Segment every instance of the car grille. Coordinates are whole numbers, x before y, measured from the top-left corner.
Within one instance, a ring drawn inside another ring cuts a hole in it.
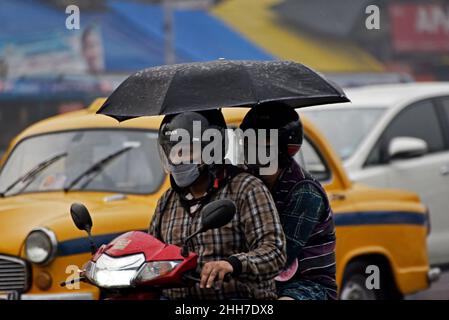
[[[28,289],[29,281],[28,271],[27,265],[25,261],[21,259],[8,256],[0,255],[0,291],[18,291],[23,292]]]

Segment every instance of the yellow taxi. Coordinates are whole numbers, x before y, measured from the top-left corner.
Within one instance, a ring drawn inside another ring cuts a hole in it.
[[[83,202],[93,215],[93,238],[97,245],[109,242],[118,235],[129,230],[146,230],[159,197],[170,184],[161,166],[157,148],[157,131],[162,117],[143,117],[119,123],[110,117],[94,114],[105,99],[97,99],[89,108],[44,120],[28,128],[15,138],[0,162],[0,295],[13,292],[22,299],[100,299],[98,288],[83,283],[63,288],[59,283],[76,276],[77,272],[90,257],[90,247],[85,234],[74,227],[69,214],[70,205],[74,202]],[[338,158],[324,138],[310,122],[304,119],[305,141],[297,160],[323,183],[329,195],[334,212],[337,229],[337,277],[341,299],[370,299],[397,298],[427,288],[432,278],[428,262],[426,239],[429,227],[427,212],[416,194],[398,190],[377,189],[350,182]],[[223,111],[230,127],[238,125],[248,110],[236,108]]]

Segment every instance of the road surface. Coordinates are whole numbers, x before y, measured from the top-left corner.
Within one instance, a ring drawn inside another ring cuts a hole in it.
[[[449,270],[444,270],[440,278],[437,282],[433,283],[429,289],[406,297],[407,300],[449,300]]]

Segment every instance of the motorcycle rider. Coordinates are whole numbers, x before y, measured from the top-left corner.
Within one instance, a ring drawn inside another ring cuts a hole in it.
[[[261,178],[269,188],[274,198],[281,220],[287,241],[287,261],[285,269],[277,278],[278,295],[280,299],[291,300],[314,300],[335,299],[337,294],[337,287],[335,279],[335,246],[336,240],[333,216],[326,193],[318,181],[314,178],[295,161],[293,157],[300,149],[303,142],[303,128],[298,114],[294,109],[285,104],[277,102],[268,102],[253,107],[246,115],[240,127],[243,131],[249,129],[278,129],[278,141],[258,141],[256,146],[252,146],[244,140],[245,152],[244,158],[248,160],[248,151],[258,155],[256,148],[266,148],[269,143],[277,143],[279,169],[273,174],[261,175],[259,171],[262,167],[259,162],[246,164],[250,171]]]
[[[182,245],[183,239],[199,228],[201,219],[199,214],[202,206],[214,200],[226,198],[233,200],[237,207],[237,212],[231,223],[219,229],[210,230],[193,238],[189,249],[199,255],[198,266],[201,282],[193,287],[167,289],[162,293],[169,299],[243,299],[247,298],[264,299],[273,299],[277,298],[274,278],[285,263],[285,238],[272,196],[262,181],[252,175],[224,162],[227,147],[226,136],[226,123],[220,110],[199,111],[165,116],[160,127],[158,140],[161,159],[165,169],[170,175],[171,188],[166,191],[159,200],[149,230],[150,234],[169,244]],[[215,161],[205,161],[204,154],[208,147],[204,138],[208,129],[214,129],[213,141],[221,147],[210,152]],[[226,274],[232,274],[231,281],[223,281]],[[187,133],[189,138],[183,142],[182,135]]]

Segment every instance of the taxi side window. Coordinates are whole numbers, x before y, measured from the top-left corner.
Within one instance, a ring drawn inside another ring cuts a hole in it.
[[[295,156],[295,159],[300,165],[303,168],[313,175],[318,181],[323,182],[331,180],[331,172],[328,166],[323,157],[319,151],[306,136],[300,150]]]

